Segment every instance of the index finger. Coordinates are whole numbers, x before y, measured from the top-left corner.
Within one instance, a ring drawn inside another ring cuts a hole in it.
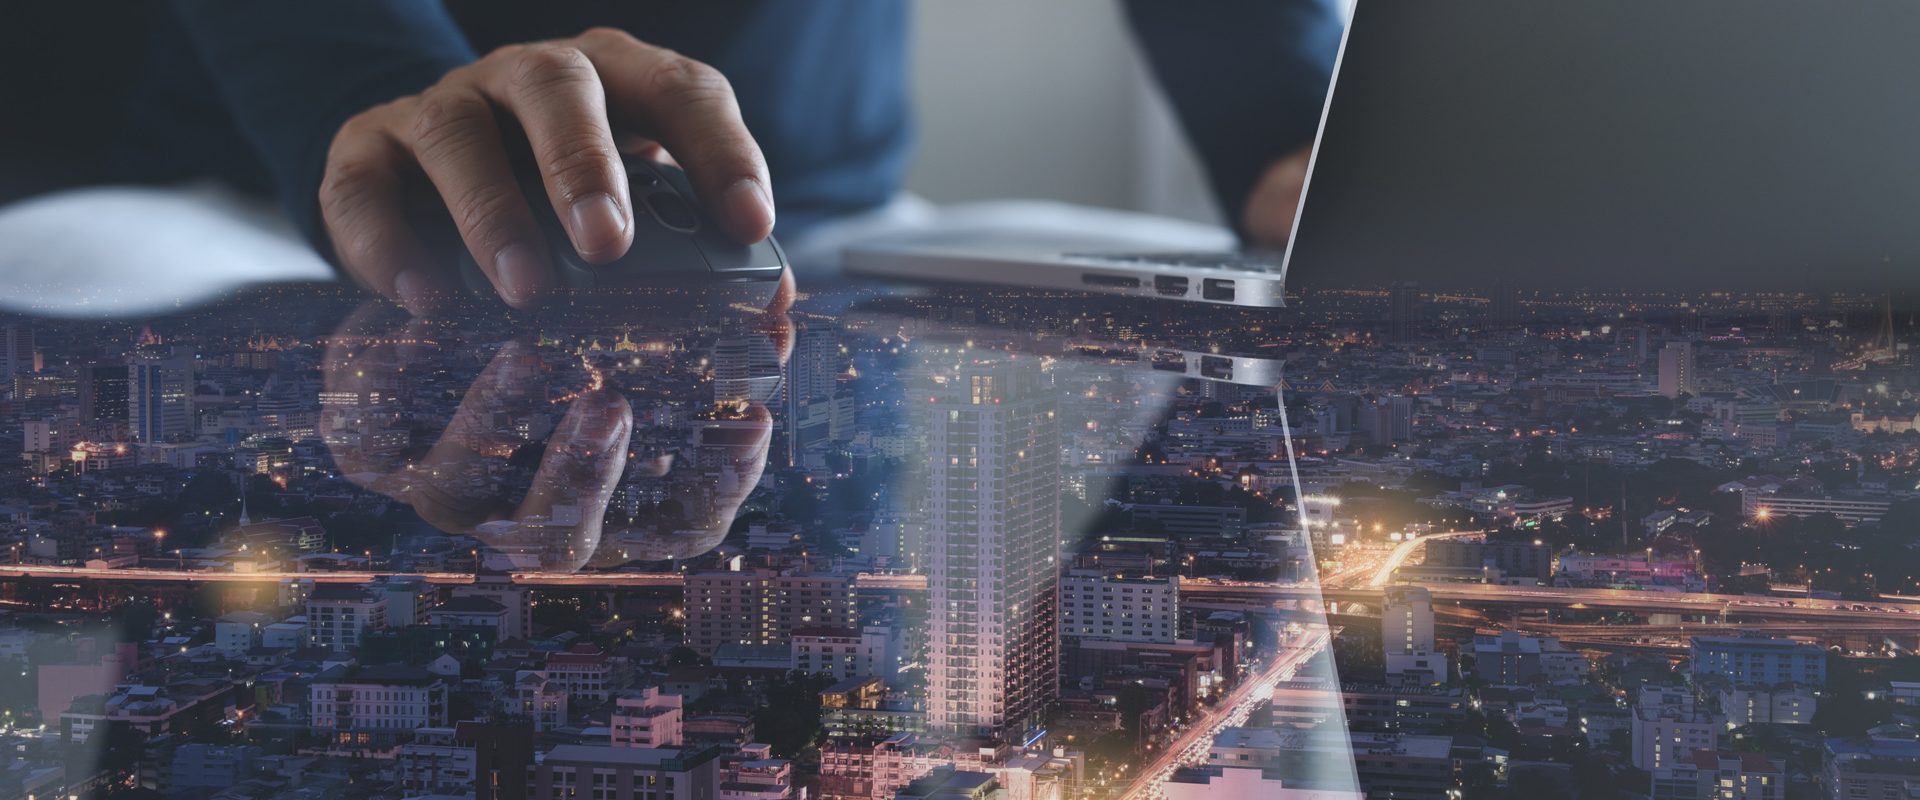
[[[764,155],[747,129],[730,84],[716,69],[673,51],[648,45],[620,31],[596,30],[580,36],[576,45],[592,60],[606,90],[608,113],[617,124],[652,132],[685,169],[701,201],[734,239],[751,244],[771,234],[775,218],[769,177]]]

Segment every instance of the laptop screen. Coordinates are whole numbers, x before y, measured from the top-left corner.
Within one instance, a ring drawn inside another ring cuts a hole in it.
[[[1920,4],[1881,2],[1832,5],[1775,0],[1674,3],[1537,3],[1518,0],[1458,0],[1446,3],[1359,2],[1336,79],[1288,269],[1291,286],[1378,286],[1411,279],[1433,286],[1510,283],[1547,288],[1806,290],[1896,289],[1920,283],[1920,228],[1911,222],[1920,197],[1920,107],[1905,93],[1920,64],[1910,33],[1920,27]]]

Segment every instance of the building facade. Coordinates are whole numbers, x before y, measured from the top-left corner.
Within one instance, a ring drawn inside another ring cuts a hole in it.
[[[930,408],[931,520],[929,722],[935,728],[968,733],[1017,733],[1034,723],[1059,690],[1059,644],[1060,432],[1049,377],[1033,359],[969,363],[938,373]]]
[[[1067,637],[1169,643],[1176,641],[1179,625],[1179,596],[1177,578],[1118,577],[1093,570],[1072,570],[1060,580],[1061,634]]]

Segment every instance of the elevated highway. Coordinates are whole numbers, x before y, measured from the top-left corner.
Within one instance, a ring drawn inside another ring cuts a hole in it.
[[[1564,588],[1437,583],[1424,584],[1436,602],[1486,607],[1578,608],[1808,622],[1833,621],[1856,622],[1868,618],[1909,621],[1920,627],[1920,602],[1910,598],[1883,598],[1872,602],[1585,588]],[[343,584],[365,583],[395,574],[417,575],[433,585],[464,585],[475,581],[472,573],[396,573],[376,571],[306,572],[236,572],[143,568],[102,569],[18,564],[0,566],[0,583],[15,580],[168,584],[271,584],[290,579]],[[1311,583],[1286,584],[1179,577],[1182,596],[1200,600],[1297,601],[1378,604],[1382,602],[1381,586],[1321,587]],[[686,575],[675,572],[513,572],[514,583],[532,588],[568,589],[681,588]],[[872,591],[925,591],[926,575],[861,574],[856,577],[855,588]]]

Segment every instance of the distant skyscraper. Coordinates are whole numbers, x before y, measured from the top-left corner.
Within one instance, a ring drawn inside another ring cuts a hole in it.
[[[21,324],[11,324],[0,328],[0,378],[4,379],[5,385],[11,386],[14,378],[18,375],[36,372],[34,332],[31,327]]]
[[[191,359],[184,354],[143,351],[131,357],[127,368],[128,418],[132,436],[137,442],[160,443],[191,435],[193,418],[192,400],[194,379]]]
[[[1627,329],[1623,331],[1625,338],[1623,344],[1636,369],[1644,367],[1648,358],[1652,336],[1651,330],[1644,326],[1640,326]]]
[[[1699,395],[1697,379],[1697,356],[1692,342],[1678,341],[1665,344],[1659,355],[1658,389],[1660,394],[1669,398],[1675,398],[1681,395]]]
[[[1770,309],[1768,313],[1769,332],[1777,336],[1786,336],[1799,332],[1802,325],[1801,321],[1802,317],[1800,308],[1787,306]]]
[[[1389,300],[1389,341],[1400,343],[1412,341],[1418,334],[1421,325],[1422,303],[1419,285],[1413,282],[1395,282],[1390,289]]]
[[[786,399],[785,418],[788,464],[799,464],[802,452],[811,444],[831,438],[833,418],[833,402],[836,386],[835,376],[839,360],[837,339],[829,328],[808,327],[797,331],[791,356],[787,364],[785,390]]]
[[[721,337],[714,345],[712,365],[714,400],[718,405],[739,405],[752,400],[772,405],[782,379],[782,371],[774,344],[765,334],[746,333]]]
[[[1397,441],[1405,441],[1412,438],[1412,423],[1415,407],[1414,397],[1402,395],[1369,398],[1361,408],[1357,420],[1357,430],[1367,435],[1369,445],[1389,445]]]
[[[90,366],[81,371],[79,392],[81,404],[81,418],[84,423],[118,423],[127,421],[129,408],[129,369],[120,365]]]
[[[1493,287],[1489,295],[1488,321],[1490,326],[1496,329],[1512,329],[1520,326],[1522,313],[1519,298],[1519,291],[1512,285],[1503,283]]]
[[[840,360],[838,342],[833,330],[817,326],[808,326],[795,333],[793,349],[788,365],[787,393],[790,397],[813,398],[831,397],[835,389],[835,377]]]
[[[932,394],[930,429],[931,589],[929,720],[934,727],[954,733],[1016,735],[1035,723],[1058,692],[1059,648],[1060,431],[1048,377],[1035,360],[1011,360],[968,364],[941,373]]]

